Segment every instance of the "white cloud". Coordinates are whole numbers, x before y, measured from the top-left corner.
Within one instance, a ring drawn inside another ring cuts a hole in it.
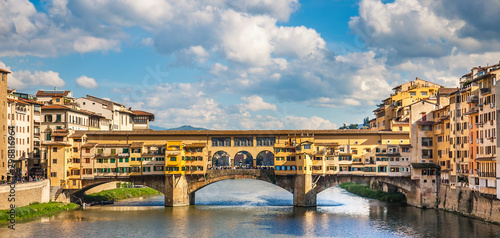
[[[77,39],[76,39],[74,43],[74,50],[77,52],[81,53],[85,53],[95,51],[100,51],[119,50],[119,41],[115,40],[111,40],[93,37],[81,37]]]
[[[154,45],[154,40],[152,38],[148,37],[149,38],[145,38],[141,40],[141,44],[145,46],[149,46],[149,47]]]
[[[244,97],[240,98],[246,103],[241,105],[242,107],[243,108],[252,111],[256,112],[254,111],[268,110],[275,111],[277,110],[276,105],[271,104],[266,102],[260,97],[256,95],[253,95],[249,97]]]
[[[305,117],[289,116],[285,117],[284,127],[286,128],[301,129],[338,129],[338,126],[336,124],[332,123],[328,120],[315,116],[313,116],[309,118]]]
[[[488,10],[500,5],[497,1],[486,1],[482,3],[467,1],[439,1],[397,0],[391,3],[384,3],[379,0],[364,0],[360,2],[359,16],[352,17],[349,26],[362,40],[366,46],[388,52],[400,58],[426,57],[437,58],[452,54],[454,49],[470,53],[480,53],[484,51],[500,50],[500,42],[496,36],[500,36],[500,32],[489,27],[496,20],[500,20],[497,14],[493,14]],[[491,18],[484,22],[480,17],[473,17],[470,10],[476,8],[477,12],[483,12]],[[483,34],[491,35],[485,38]]]
[[[16,71],[12,71],[10,67],[7,67],[4,63],[0,61],[0,68],[5,69],[12,72],[12,74],[8,76],[8,87],[19,90],[23,90],[32,89],[36,86],[42,86],[61,87],[65,85],[64,80],[59,77],[59,73],[52,71],[36,71],[32,72],[27,70]]]
[[[93,89],[98,88],[98,84],[94,78],[90,78],[84,75],[81,76],[75,80],[78,86],[90,89]]]

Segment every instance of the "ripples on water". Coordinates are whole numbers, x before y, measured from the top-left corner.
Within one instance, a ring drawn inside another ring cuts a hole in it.
[[[366,199],[350,194],[339,188],[328,189],[318,195],[318,208],[293,208],[292,193],[261,181],[249,180],[226,180],[212,184],[196,192],[196,206],[168,208],[164,207],[164,196],[141,199],[131,199],[115,203],[116,205],[91,207],[90,209],[62,213],[55,216],[17,224],[14,233],[5,228],[0,228],[0,237],[162,237],[289,237],[294,236],[319,237],[498,237],[500,230],[499,226],[490,224],[484,222],[434,210],[423,210],[403,205],[385,203]]]

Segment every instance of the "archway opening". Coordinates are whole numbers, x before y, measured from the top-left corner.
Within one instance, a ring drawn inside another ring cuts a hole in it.
[[[212,157],[212,167],[222,167],[231,166],[231,158],[229,154],[225,151],[217,151]]]
[[[256,165],[259,166],[274,166],[274,154],[270,151],[264,150],[266,151],[262,151],[257,155],[256,160]]]
[[[241,151],[237,153],[236,154],[234,158],[234,166],[238,167],[239,168],[251,168],[254,166],[253,157],[248,151]]]
[[[288,206],[293,205],[293,194],[283,188],[265,181],[250,179],[227,179],[212,183],[196,191],[195,198],[195,205],[211,205],[234,206]]]

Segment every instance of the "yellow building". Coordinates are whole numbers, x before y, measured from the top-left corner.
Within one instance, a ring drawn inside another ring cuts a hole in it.
[[[394,92],[390,97],[384,100],[382,104],[379,104],[377,109],[374,111],[376,118],[376,128],[379,130],[406,131],[410,130],[409,118],[410,114],[410,110],[409,105],[425,99],[432,99],[436,100],[436,96],[439,89],[443,87],[443,86],[417,78],[415,80],[405,83],[393,88]]]
[[[7,150],[8,152],[7,143],[8,136],[7,119],[7,76],[10,72],[6,70],[0,68],[0,110],[1,110],[0,130],[2,133],[0,145],[0,181],[7,181],[8,165],[8,157]]]
[[[232,169],[242,167],[233,159],[244,151],[246,156],[253,160],[247,168],[257,168],[273,169],[277,175],[311,174],[315,176],[330,174],[371,174],[385,176],[400,176],[404,173],[409,174],[409,159],[404,153],[410,153],[408,132],[400,132],[365,130],[255,131],[187,131],[183,132],[173,131],[118,131],[114,132],[94,131],[78,131],[56,130],[52,135],[52,140],[44,143],[49,149],[51,185],[69,189],[80,188],[82,179],[137,176],[165,174],[203,175],[210,169]]]

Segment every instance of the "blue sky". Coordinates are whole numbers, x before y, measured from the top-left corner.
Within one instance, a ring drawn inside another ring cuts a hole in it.
[[[9,80],[9,86],[23,92],[34,93],[40,89],[58,88],[73,91],[74,97],[83,97],[88,94],[111,99],[136,109],[154,112],[156,116],[155,125],[168,128],[186,125],[216,129],[336,129],[344,123],[361,123],[364,117],[373,117],[372,111],[380,101],[388,96],[394,86],[418,77],[452,87],[458,85],[458,78],[475,66],[498,63],[500,56],[500,16],[494,9],[499,9],[500,3],[494,0],[477,2],[464,0],[418,1],[343,0],[317,1],[277,0],[179,0],[175,1],[161,0],[138,1],[126,0],[50,0],[46,1],[0,0],[0,41],[0,66],[13,72]],[[481,12],[481,17],[470,17],[476,12]]]

